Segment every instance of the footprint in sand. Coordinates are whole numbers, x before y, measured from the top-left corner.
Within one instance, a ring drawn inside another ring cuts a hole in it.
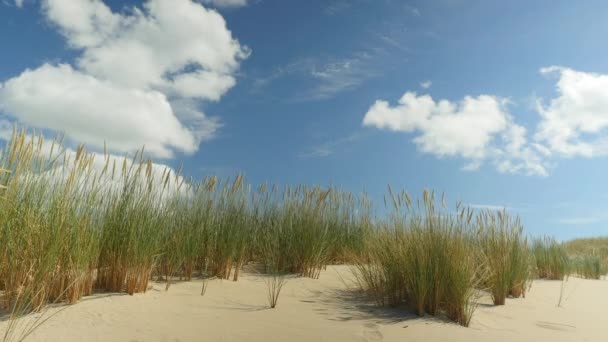
[[[368,323],[364,324],[363,336],[365,340],[366,341],[370,342],[374,342],[383,341],[383,336],[381,332],[379,331],[379,327],[377,324],[371,323]]]

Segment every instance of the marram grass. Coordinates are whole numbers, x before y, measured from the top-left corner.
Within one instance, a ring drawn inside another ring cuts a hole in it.
[[[478,242],[482,252],[480,262],[486,265],[486,274],[484,285],[491,294],[495,305],[504,305],[508,296],[517,297],[524,296],[532,276],[532,261],[527,239],[523,235],[523,227],[517,217],[512,218],[506,210],[499,211],[484,211],[478,215],[476,222],[478,229]]]
[[[458,205],[455,211],[446,207],[443,197],[439,206],[433,192],[425,191],[420,200],[412,200],[408,194],[389,191],[388,201],[390,214],[385,217],[376,217],[366,194],[355,195],[338,189],[313,186],[278,187],[265,184],[253,189],[241,174],[232,179],[205,178],[199,181],[151,162],[143,149],[131,157],[117,158],[107,153],[93,153],[80,146],[74,151],[64,148],[60,138],[45,142],[41,135],[27,135],[25,131],[15,131],[0,157],[0,304],[15,316],[42,309],[49,303],[74,303],[95,291],[124,292],[130,294],[145,292],[151,279],[163,280],[168,290],[172,282],[200,277],[238,280],[242,267],[249,262],[261,263],[276,281],[269,288],[269,305],[276,305],[285,274],[316,278],[329,263],[351,263],[360,287],[380,305],[404,306],[421,315],[442,315],[464,326],[470,324],[477,292],[487,290],[498,304],[504,304],[506,297],[524,296],[533,273],[542,278],[559,279],[572,272],[592,279],[605,272],[606,254],[600,251],[568,253],[563,245],[547,238],[530,242],[524,237],[521,222],[504,211],[475,213]],[[10,328],[4,340],[12,337]]]
[[[532,248],[535,260],[536,268],[536,275],[538,278],[554,280],[561,280],[569,274],[570,270],[570,264],[568,255],[562,243],[560,243],[551,237],[545,236],[545,237],[534,239],[532,242]]]
[[[608,238],[604,237],[599,237],[595,238],[585,238],[577,239],[564,243],[564,247],[571,259],[572,272],[576,275],[581,277],[593,279],[599,279],[608,273]]]
[[[394,212],[389,219],[379,224],[381,228],[369,241],[365,251],[355,264],[354,273],[361,289],[370,294],[379,305],[402,306],[409,307],[418,314],[443,315],[464,326],[469,325],[475,305],[473,299],[477,288],[483,276],[484,267],[478,263],[480,250],[476,247],[475,232],[471,223],[472,213],[464,209],[454,216],[442,208],[437,209],[433,193],[425,191],[422,202],[413,203],[407,193],[395,194],[389,189]]]
[[[50,302],[74,303],[94,290],[133,293],[146,292],[150,278],[166,280],[168,289],[174,279],[188,279],[200,275],[237,280],[242,266],[250,261],[261,262],[278,272],[316,278],[328,262],[341,262],[361,246],[371,221],[364,196],[358,198],[338,190],[304,186],[279,188],[264,185],[253,191],[241,175],[231,180],[222,180],[212,177],[197,181],[156,165],[146,158],[143,149],[130,158],[119,159],[108,154],[90,153],[82,145],[75,151],[65,149],[60,139],[46,142],[41,135],[27,135],[25,131],[15,131],[0,158],[0,242],[3,247],[0,253],[0,286],[3,290],[2,303],[6,310],[37,311]],[[267,244],[274,240],[272,250]]]

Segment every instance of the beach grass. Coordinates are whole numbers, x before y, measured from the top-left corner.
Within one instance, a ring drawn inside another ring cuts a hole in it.
[[[359,287],[373,298],[379,305],[400,306],[409,307],[419,315],[444,315],[451,320],[468,327],[475,306],[472,300],[484,270],[478,263],[479,257],[475,239],[475,232],[471,224],[472,212],[464,209],[458,214],[452,215],[442,207],[437,209],[435,195],[429,191],[424,191],[422,200],[414,203],[406,192],[396,194],[389,188],[390,201],[394,210],[390,218],[380,224],[382,229],[369,242],[364,253],[358,260],[353,270]]]
[[[249,263],[260,264],[269,275],[269,306],[275,307],[287,274],[317,279],[326,265],[333,263],[351,264],[358,286],[379,305],[403,307],[422,315],[443,316],[464,326],[469,325],[479,291],[488,291],[497,305],[504,305],[506,297],[523,297],[533,276],[549,279],[562,279],[570,273],[597,280],[606,270],[606,253],[602,242],[562,244],[548,237],[529,241],[524,235],[521,220],[506,211],[478,211],[458,205],[451,209],[431,191],[424,191],[420,199],[413,199],[405,192],[395,192],[390,186],[385,201],[387,215],[376,215],[372,203],[364,193],[356,195],[334,187],[261,185],[253,188],[241,174],[227,180],[209,176],[198,180],[151,161],[143,149],[133,155],[119,158],[106,152],[91,152],[81,145],[75,150],[64,147],[61,136],[46,142],[42,135],[16,129],[0,156],[0,273],[1,306],[15,317],[43,310],[50,303],[73,304],[95,291],[135,294],[147,291],[152,280],[164,281],[166,291],[176,281],[203,278],[202,294],[206,293],[207,278],[238,280],[243,266]]]
[[[551,237],[545,236],[546,237],[537,238],[532,241],[532,248],[535,260],[536,268],[536,276],[542,279],[557,280],[561,280],[570,273],[570,262],[568,254],[563,244]]]
[[[517,297],[524,296],[532,277],[532,259],[527,240],[523,235],[523,227],[518,217],[512,217],[506,210],[492,211],[485,210],[477,216],[478,238],[483,257],[480,262],[486,265],[486,271],[485,286],[491,294],[495,305],[504,305],[507,296]]]
[[[573,274],[584,278],[593,279],[599,279],[608,273],[608,238],[604,237],[597,237],[593,238],[583,238],[571,240],[564,243],[564,247],[571,259],[572,269]]]

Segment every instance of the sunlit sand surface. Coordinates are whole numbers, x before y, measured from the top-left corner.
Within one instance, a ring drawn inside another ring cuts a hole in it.
[[[290,278],[284,288],[276,309],[268,309],[266,284],[262,275],[246,271],[238,282],[210,280],[205,296],[200,296],[202,281],[177,282],[166,292],[164,283],[154,283],[148,293],[131,296],[122,294],[100,294],[90,297],[55,314],[29,337],[29,341],[240,341],[287,341],[291,342],[306,341],[481,341],[605,341],[606,311],[608,304],[608,281],[571,278],[566,282],[563,291],[560,281],[534,281],[526,299],[508,299],[505,306],[493,306],[489,297],[481,297],[469,329],[437,318],[415,316],[403,308],[379,308],[366,301],[349,286],[351,278],[348,266],[331,266],[321,273],[320,279]],[[561,306],[557,307],[561,291],[562,295]],[[0,327],[5,328],[7,322],[2,322]],[[48,315],[58,309],[49,309]]]

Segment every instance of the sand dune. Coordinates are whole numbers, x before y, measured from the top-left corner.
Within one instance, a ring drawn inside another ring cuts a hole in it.
[[[572,278],[566,283],[561,307],[557,306],[560,294],[561,281],[535,281],[526,299],[508,299],[506,306],[499,307],[491,306],[489,298],[482,298],[469,329],[435,318],[420,318],[407,313],[404,309],[380,309],[358,298],[347,285],[351,275],[347,266],[332,266],[322,273],[320,279],[290,278],[283,291],[276,309],[267,309],[266,286],[262,275],[247,273],[237,282],[213,280],[209,282],[206,296],[200,296],[201,282],[197,281],[173,284],[168,292],[164,292],[164,284],[154,283],[152,289],[145,294],[129,295],[98,295],[86,298],[78,304],[59,311],[29,337],[28,341],[150,341],[174,342],[181,341],[287,341],[291,342],[308,341],[467,341],[605,341],[605,312],[608,305],[608,281],[597,281]],[[1,322],[0,329],[5,329],[7,322]]]

